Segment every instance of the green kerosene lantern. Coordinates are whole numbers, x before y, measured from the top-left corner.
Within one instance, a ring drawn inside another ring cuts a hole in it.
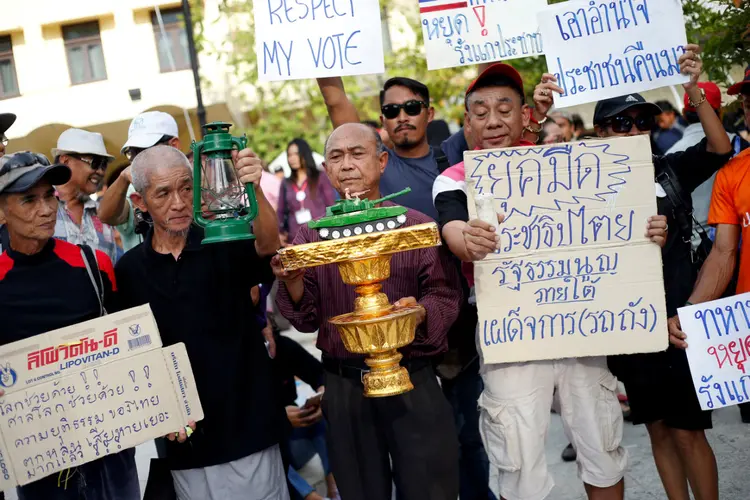
[[[194,184],[194,208],[195,220],[205,231],[204,244],[250,239],[255,239],[251,227],[252,220],[257,216],[258,208],[253,184],[243,185],[238,179],[231,153],[233,149],[242,150],[247,146],[247,137],[233,137],[229,132],[231,123],[215,122],[204,125],[204,137],[202,141],[192,143]],[[207,219],[206,214],[211,214]]]

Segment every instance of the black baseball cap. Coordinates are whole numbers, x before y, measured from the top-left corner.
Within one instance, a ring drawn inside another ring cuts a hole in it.
[[[639,94],[633,93],[600,101],[596,104],[594,115],[594,125],[600,125],[608,119],[618,115],[627,110],[634,107],[640,107],[656,115],[663,113],[661,108],[655,104],[647,101]]]
[[[0,134],[4,134],[13,124],[16,120],[16,115],[12,113],[0,113]]]
[[[48,179],[52,185],[58,186],[66,183],[70,180],[71,172],[67,166],[62,164],[50,164],[45,155],[29,152],[20,152],[3,156],[0,160],[0,193],[22,193],[29,190],[44,178]]]

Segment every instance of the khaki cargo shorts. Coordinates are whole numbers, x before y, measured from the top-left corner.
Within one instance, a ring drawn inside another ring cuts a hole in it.
[[[593,357],[489,365],[483,366],[484,391],[480,398],[480,431],[491,464],[499,470],[499,492],[506,500],[544,500],[550,493],[555,483],[548,471],[545,455],[545,441],[550,421],[550,411],[555,388],[558,392],[565,433],[577,452],[578,475],[586,483],[601,488],[616,485],[623,477],[627,462],[627,452],[620,446],[623,432],[623,417],[616,395],[616,379],[608,370],[605,357]]]

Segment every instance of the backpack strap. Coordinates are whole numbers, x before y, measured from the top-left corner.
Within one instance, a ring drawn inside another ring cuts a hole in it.
[[[96,294],[100,307],[100,316],[106,315],[107,313],[104,307],[104,285],[94,251],[87,245],[79,245],[86,269]]]
[[[433,147],[433,155],[436,161],[439,173],[441,174],[451,166],[449,161],[448,161],[447,157],[441,147],[436,147],[438,148]]]

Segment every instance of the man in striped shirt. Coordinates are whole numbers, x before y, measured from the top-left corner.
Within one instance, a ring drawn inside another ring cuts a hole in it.
[[[607,368],[605,357],[481,365],[485,388],[479,401],[481,409],[480,430],[490,461],[499,471],[499,490],[502,499],[535,500],[546,498],[555,484],[546,467],[544,442],[554,390],[557,389],[566,411],[564,417],[569,436],[578,452],[579,472],[590,498],[623,498],[624,488],[622,480],[628,457],[621,445],[617,431],[622,425],[622,416],[615,393],[616,380]],[[552,101],[552,91],[562,93],[552,75],[545,75],[535,91],[536,113],[543,111],[541,120],[531,121],[531,110],[525,101],[522,79],[516,70],[507,64],[498,63],[489,67],[468,87],[465,98],[466,120],[478,150],[533,145],[522,138],[525,132],[538,132]],[[479,220],[469,220],[464,165],[460,163],[448,169],[435,180],[433,195],[445,241],[452,252],[463,261],[466,277],[473,285],[473,262],[481,260],[496,250],[499,240],[493,226]]]

